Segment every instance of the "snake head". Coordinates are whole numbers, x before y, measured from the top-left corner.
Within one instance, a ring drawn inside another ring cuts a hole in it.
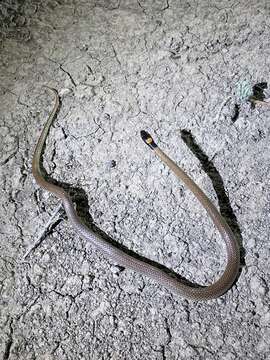
[[[156,148],[157,146],[152,137],[150,134],[143,130],[140,132],[142,140],[152,149]]]

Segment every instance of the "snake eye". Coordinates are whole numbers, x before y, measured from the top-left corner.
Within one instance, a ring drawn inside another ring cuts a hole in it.
[[[156,148],[157,146],[152,137],[149,133],[143,130],[140,132],[142,140],[152,149]]]

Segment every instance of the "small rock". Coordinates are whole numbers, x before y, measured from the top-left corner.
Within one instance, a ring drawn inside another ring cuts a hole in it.
[[[84,52],[88,51],[89,47],[88,44],[83,44],[80,46],[80,50],[82,51],[86,51]]]
[[[108,167],[111,168],[117,167],[116,166],[116,161],[114,160],[110,160],[108,163]]]
[[[257,276],[253,276],[250,282],[250,286],[252,291],[257,294],[263,296],[266,294],[267,288],[267,287],[264,280],[261,278]]]
[[[72,93],[72,89],[68,88],[64,88],[60,90],[59,93],[60,97],[64,97],[71,93]]]
[[[124,268],[120,266],[116,265],[112,265],[110,268],[111,272],[116,275],[120,275],[118,274],[123,271]]]
[[[45,253],[42,258],[42,261],[46,263],[50,261],[50,255],[47,253]]]
[[[84,261],[81,266],[81,274],[85,275],[89,274],[90,270],[90,265],[88,261]]]

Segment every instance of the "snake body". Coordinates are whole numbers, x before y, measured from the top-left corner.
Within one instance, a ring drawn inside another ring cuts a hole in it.
[[[55,99],[54,107],[50,114],[39,138],[35,149],[32,164],[32,173],[38,185],[61,199],[64,208],[70,222],[78,234],[91,243],[95,248],[99,250],[110,260],[126,268],[130,269],[147,276],[169,289],[176,294],[192,300],[207,300],[218,297],[225,293],[233,284],[239,272],[240,258],[239,245],[232,231],[217,209],[203,192],[186,173],[171,160],[155,143],[152,137],[145,131],[140,132],[143,140],[155,153],[175,174],[193,193],[203,206],[219,231],[225,242],[227,253],[227,265],[221,277],[215,282],[208,286],[192,286],[168,274],[161,269],[157,267],[132,256],[108,242],[99,235],[87,227],[78,216],[74,206],[70,197],[64,189],[47,181],[43,175],[41,169],[41,157],[43,148],[51,125],[59,107],[59,96],[57,91],[52,88],[48,88],[54,93]]]

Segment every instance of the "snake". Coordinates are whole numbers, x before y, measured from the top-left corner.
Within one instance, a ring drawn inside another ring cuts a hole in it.
[[[186,281],[180,276],[175,276],[173,272],[166,271],[157,264],[133,255],[122,249],[105,239],[99,234],[88,227],[77,214],[76,209],[69,194],[60,186],[46,180],[46,175],[43,175],[42,164],[43,149],[49,132],[50,127],[58,111],[60,104],[60,97],[57,90],[51,87],[46,86],[54,95],[54,106],[50,113],[36,144],[32,162],[32,173],[36,182],[40,187],[54,195],[60,199],[66,213],[68,220],[80,237],[90,242],[92,246],[103,254],[108,261],[141,274],[150,278],[158,284],[163,286],[174,294],[183,298],[196,301],[200,301],[214,299],[219,297],[226,293],[234,284],[239,273],[240,263],[240,250],[238,241],[228,224],[219,212],[215,206],[196,183],[187,175],[187,173],[165,154],[155,142],[150,134],[143,130],[141,132],[141,138],[157,156],[179,179],[195,196],[204,208],[218,230],[226,245],[227,260],[225,268],[219,278],[209,285],[199,285],[192,282]]]

